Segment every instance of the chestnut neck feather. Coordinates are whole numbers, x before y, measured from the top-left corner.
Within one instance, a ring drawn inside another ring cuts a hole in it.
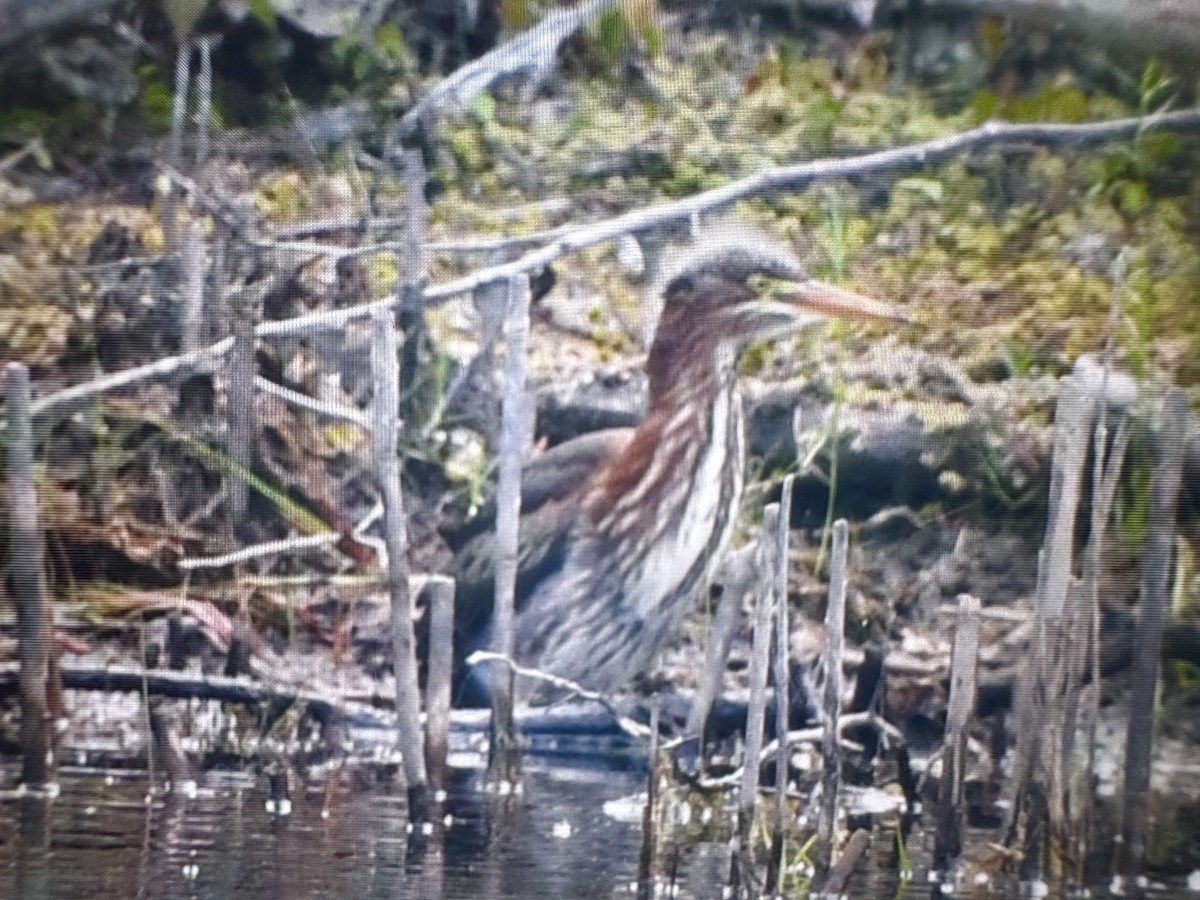
[[[677,498],[668,496],[669,486],[678,480],[681,468],[694,470],[698,457],[695,449],[711,439],[712,411],[722,394],[733,392],[733,358],[724,360],[712,327],[705,327],[703,316],[689,320],[679,309],[666,308],[647,362],[650,394],[649,412],[628,443],[595,473],[584,503],[593,522],[601,521],[607,511],[617,507],[622,498],[638,497],[664,514]],[[669,464],[654,466],[655,458],[666,453]],[[649,478],[653,483],[643,484]]]

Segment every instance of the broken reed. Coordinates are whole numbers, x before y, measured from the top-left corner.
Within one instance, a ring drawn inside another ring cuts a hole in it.
[[[950,689],[942,751],[942,774],[939,785],[935,827],[934,868],[945,877],[962,850],[963,792],[967,759],[967,731],[975,705],[981,605],[979,599],[963,593],[958,599],[959,604],[951,653]]]
[[[17,610],[20,671],[22,783],[36,789],[53,780],[55,769],[52,741],[52,725],[48,691],[61,692],[61,687],[50,688],[53,617],[42,579],[44,552],[39,516],[34,467],[34,441],[31,411],[31,390],[28,367],[15,361],[6,366],[5,392],[8,423],[6,473],[8,492],[10,567],[9,582]]]
[[[502,404],[495,543],[495,591],[493,651],[511,660],[513,653],[513,622],[519,551],[519,523],[521,507],[521,471],[525,452],[526,364],[530,301],[529,278],[522,274],[509,279],[507,310],[504,327],[506,353]],[[492,665],[490,671],[493,713],[490,744],[489,781],[513,782],[519,777],[520,763],[513,718],[514,676],[510,666]]]
[[[758,758],[762,753],[762,730],[767,708],[767,673],[770,667],[770,641],[775,601],[775,588],[772,578],[760,578],[755,593],[754,641],[750,654],[750,707],[746,712],[746,739],[742,772],[742,789],[739,794],[738,813],[738,831],[743,853],[750,848],[750,829],[758,799]],[[758,562],[762,571],[773,571],[775,533],[779,528],[779,503],[770,503],[762,510],[762,532],[758,541]]]
[[[845,614],[847,583],[848,523],[844,518],[833,522],[829,588],[825,620],[824,687],[822,698],[822,713],[824,732],[822,740],[822,777],[815,857],[814,884],[824,884],[835,861],[836,828],[841,769],[839,722],[841,715]]]
[[[1041,555],[1030,652],[1017,686],[1015,773],[1007,791],[1013,802],[1007,840],[1022,847],[1021,875],[1028,881],[1083,876],[1093,804],[1096,714],[1099,690],[1099,587],[1104,535],[1129,437],[1128,422],[1122,419],[1109,446],[1105,388],[1098,395],[1078,370],[1062,379],[1055,420],[1055,443],[1046,534]],[[1185,395],[1177,388],[1167,392],[1157,430],[1159,459],[1151,486],[1148,544],[1143,560],[1143,590],[1136,642],[1125,773],[1122,872],[1131,876],[1142,871],[1148,834],[1146,801],[1153,739],[1153,721],[1167,589],[1170,578],[1181,468],[1189,417]],[[1089,541],[1077,566],[1075,530],[1082,494],[1084,466],[1089,446],[1094,450]]]
[[[1190,417],[1186,395],[1180,388],[1172,388],[1165,397],[1158,432],[1158,459],[1150,489],[1149,523],[1146,552],[1143,559],[1143,583],[1140,602],[1141,612],[1136,633],[1127,740],[1122,833],[1124,841],[1123,874],[1134,877],[1142,871],[1150,836],[1148,798],[1151,772],[1153,731],[1164,621],[1170,600],[1170,585],[1182,467]]]
[[[391,630],[399,749],[403,757],[402,768],[413,807],[420,809],[424,802],[424,789],[427,782],[417,680],[413,610],[409,573],[406,522],[401,485],[397,440],[399,400],[399,367],[392,311],[379,309],[373,316],[372,368],[375,394],[372,404],[372,433],[373,461],[377,483],[383,499],[387,578],[391,609],[390,624]]]
[[[775,811],[766,884],[768,891],[780,891],[782,887],[783,859],[788,815],[787,791],[788,781],[789,747],[786,737],[789,730],[790,700],[790,627],[788,603],[788,566],[791,504],[794,476],[789,474],[783,481],[778,514],[775,522],[772,577],[775,600],[775,645],[773,674],[775,690],[775,738],[777,744],[775,782]],[[764,536],[773,537],[766,530],[764,522]]]
[[[455,581],[442,575],[430,578],[425,592],[428,600],[428,651],[425,698],[426,722],[426,758],[431,786],[437,789],[444,788],[447,769],[452,684]]]

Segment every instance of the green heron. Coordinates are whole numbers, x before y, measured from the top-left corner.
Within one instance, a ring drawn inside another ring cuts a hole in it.
[[[743,411],[734,378],[738,358],[750,344],[784,337],[827,315],[900,318],[893,308],[809,278],[794,254],[761,235],[705,242],[683,255],[665,280],[662,311],[648,357],[649,411],[639,427],[588,434],[548,451],[525,468],[513,652],[518,663],[562,676],[593,690],[616,690],[647,668],[709,586],[729,544],[742,491],[745,449]],[[493,583],[490,535],[479,530],[457,550],[456,652],[460,660],[476,649],[490,648]],[[485,671],[469,675],[460,664],[457,703],[471,705],[486,702]],[[788,296],[763,297],[769,279],[791,282]],[[518,685],[518,695],[535,701],[549,698],[535,685]]]

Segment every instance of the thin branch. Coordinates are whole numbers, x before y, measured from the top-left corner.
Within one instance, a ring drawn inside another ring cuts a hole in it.
[[[877,731],[900,744],[906,743],[901,731],[872,711],[845,714],[838,719],[837,729],[839,733],[847,729],[865,726],[874,727]],[[739,767],[735,770],[717,778],[699,779],[694,782],[696,786],[706,790],[727,790],[739,787],[744,776],[744,767]],[[824,725],[790,731],[785,736],[786,746],[791,747],[807,744],[816,745],[821,743],[825,736]],[[760,767],[778,753],[780,743],[775,739],[766,744],[757,755]],[[850,752],[862,752],[864,748],[855,742],[839,738],[840,748]]]
[[[41,157],[46,153],[44,143],[40,137],[35,137],[30,140],[21,148],[9,155],[0,159],[0,172],[4,172],[14,168],[26,158],[30,156]]]
[[[570,230],[558,239],[511,262],[481,269],[449,282],[424,289],[421,300],[429,307],[488,283],[543,268],[564,255],[631,233],[702,214],[745,198],[839,178],[876,174],[895,169],[933,164],[959,153],[1002,144],[1026,143],[1043,146],[1092,143],[1127,137],[1153,126],[1177,131],[1200,127],[1200,107],[1187,110],[1080,125],[987,123],[969,131],[915,145],[856,156],[765,169],[757,174],[681,200],[671,201]],[[206,348],[117,373],[48,395],[32,403],[35,416],[56,405],[173,372],[227,352],[233,339],[226,339]],[[381,300],[337,310],[314,312],[289,319],[261,323],[255,331],[259,337],[298,337],[332,330],[405,302],[402,291]],[[164,173],[193,192],[197,189],[193,181],[163,166]]]
[[[522,73],[531,73],[535,79],[553,67],[559,45],[600,11],[615,4],[616,0],[590,0],[577,8],[557,10],[547,15],[540,23],[465,65],[438,83],[433,90],[410,108],[402,117],[392,137],[392,145],[397,146],[411,135],[430,117],[450,103],[467,104],[501,78]]]
[[[481,650],[474,652],[466,658],[466,663],[471,666],[487,662],[495,662],[504,665],[516,676],[543,682],[581,699],[598,703],[610,714],[622,731],[634,737],[649,738],[651,732],[647,727],[621,714],[612,698],[606,695],[586,688],[570,679],[540,670],[521,666],[509,657],[494,652]]]
[[[516,236],[495,238],[479,238],[467,237],[426,244],[426,251],[438,253],[488,253],[497,251],[542,244],[558,239],[567,235],[578,226],[572,225],[564,225],[553,228]]]
[[[746,178],[676,201],[669,201],[578,228],[550,244],[513,261],[479,270],[456,280],[427,288],[422,297],[427,305],[445,301],[487,283],[545,267],[562,256],[628,234],[699,215],[749,197],[773,193],[785,189],[796,190],[818,182],[877,174],[895,169],[930,165],[963,152],[1004,144],[1028,144],[1050,146],[1093,143],[1131,136],[1152,126],[1181,131],[1200,127],[1200,107],[1182,111],[1079,125],[1002,123],[992,121],[972,130],[918,144],[861,155],[768,168]],[[399,305],[403,298],[399,293],[375,302],[338,310],[313,313],[285,321],[266,323],[259,334],[263,336],[295,336],[342,327],[346,322],[369,316],[373,309]]]
[[[131,666],[90,667],[86,666],[64,666],[62,670],[63,685],[65,689],[141,693],[182,699],[189,698],[208,699],[247,704],[268,701],[304,702],[316,705],[367,727],[392,728],[394,724],[389,714],[366,704],[347,701],[309,688],[220,676],[207,676]],[[18,675],[18,664],[0,663],[0,695],[10,694],[15,689]]]
[[[384,504],[384,523],[390,607],[390,622],[398,733],[405,779],[411,800],[422,794],[427,778],[420,710],[408,549],[407,527],[397,450],[397,436],[399,401],[399,372],[393,314],[381,310],[373,317],[372,366],[375,393],[372,403],[372,456],[376,479]]]
[[[495,566],[492,648],[505,657],[512,656],[514,643],[514,614],[518,568],[521,501],[521,470],[526,447],[525,418],[530,296],[529,280],[524,274],[509,280],[503,297],[506,309],[504,328],[506,351],[494,546]],[[512,782],[519,768],[513,720],[512,675],[495,669],[490,680],[493,717],[490,776]]]
[[[196,351],[162,359],[148,364],[127,369],[61,390],[34,401],[31,405],[31,414],[38,415],[53,407],[131,385],[144,380],[171,374],[180,370],[189,368],[207,360],[221,357],[231,349],[234,341],[231,336],[214,344]]]
[[[342,539],[341,532],[329,531],[320,534],[289,538],[255,545],[233,552],[217,556],[180,559],[176,566],[184,572],[200,569],[220,568],[258,558],[283,553],[292,553],[336,544]]]
[[[356,407],[323,401],[280,385],[259,375],[255,379],[255,387],[264,393],[277,397],[288,403],[319,414],[348,421],[365,429],[371,429],[371,416]]]

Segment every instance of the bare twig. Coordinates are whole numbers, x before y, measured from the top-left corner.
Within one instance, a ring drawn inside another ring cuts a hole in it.
[[[1150,784],[1154,720],[1156,707],[1157,681],[1164,621],[1169,602],[1169,588],[1175,539],[1178,500],[1189,413],[1187,397],[1181,388],[1172,388],[1165,397],[1159,433],[1159,460],[1153,476],[1150,492],[1149,531],[1143,565],[1142,607],[1137,629],[1127,738],[1123,812],[1124,860],[1122,871],[1130,877],[1140,874],[1149,841],[1149,817],[1148,796]]]
[[[975,702],[975,683],[979,642],[979,599],[963,593],[959,598],[959,617],[956,624],[953,643],[949,702],[943,744],[941,782],[939,786],[934,858],[934,867],[944,873],[961,852],[962,807],[967,745],[967,728]]]
[[[371,429],[371,418],[368,414],[353,406],[323,401],[282,386],[261,376],[257,376],[254,381],[255,387],[262,392],[279,398],[288,403],[319,414],[348,421],[365,429]]]
[[[905,742],[902,732],[875,713],[869,711],[842,715],[837,724],[838,734],[850,728],[872,727],[880,734],[902,746]],[[789,731],[785,736],[783,745],[787,750],[802,745],[820,745],[826,736],[824,725]],[[735,770],[718,778],[702,778],[695,781],[696,786],[706,790],[718,790],[739,788],[744,778],[744,766],[740,766]],[[758,759],[759,767],[777,756],[781,747],[778,739],[774,739],[761,749]],[[864,748],[861,744],[839,737],[839,746],[847,752],[862,752]]]
[[[398,731],[404,773],[411,800],[421,794],[426,783],[426,768],[421,724],[408,560],[407,531],[397,452],[397,428],[399,385],[399,371],[393,318],[390,312],[379,311],[373,319],[372,363],[375,391],[372,407],[373,423],[373,453],[376,476],[384,502],[389,591],[391,599],[391,629]]]
[[[751,544],[729,554],[722,564],[722,591],[712,623],[703,676],[694,695],[685,731],[698,737],[701,743],[700,757],[703,761],[703,743],[707,720],[714,700],[720,691],[735,627],[742,611],[742,602],[755,571],[756,545]]]
[[[775,696],[775,735],[785,735],[788,730],[790,707],[790,634],[788,600],[788,565],[791,505],[794,475],[787,475],[782,483],[774,551],[773,589],[776,601],[774,670]],[[785,742],[777,740],[778,750],[776,757],[776,802],[771,851],[766,883],[769,891],[779,891],[781,887],[783,856],[788,807],[786,802],[788,766],[788,754]]]
[[[1200,127],[1200,107],[1183,111],[1079,125],[1021,124],[990,122],[972,130],[915,145],[856,156],[768,168],[746,178],[680,200],[666,202],[575,229],[558,239],[509,263],[489,267],[426,290],[424,298],[427,303],[442,302],[487,283],[543,268],[562,256],[637,231],[646,230],[672,221],[687,220],[752,196],[799,189],[818,182],[848,177],[860,177],[902,168],[933,164],[958,154],[1000,144],[1031,144],[1045,146],[1092,143],[1131,136],[1151,126],[1183,131]],[[368,316],[374,308],[394,306],[404,301],[400,295],[394,295],[376,302],[339,310],[312,313],[286,321],[267,323],[259,333],[264,336],[297,336],[321,330],[335,330],[347,322]]]
[[[199,70],[197,78],[196,139],[195,164],[199,166],[206,162],[209,152],[212,112],[212,92],[213,82],[212,53],[216,40],[215,36],[206,34],[196,37],[195,44],[199,57]]]
[[[488,267],[449,282],[424,289],[423,302],[434,304],[471,291],[484,284],[541,269],[562,256],[628,234],[717,209],[741,199],[843,177],[868,175],[911,166],[933,164],[956,154],[995,145],[1026,143],[1047,146],[1090,143],[1123,138],[1152,127],[1186,131],[1200,126],[1200,107],[1188,110],[1081,125],[1012,124],[993,122],[963,133],[915,145],[851,157],[771,168],[721,187],[677,201],[671,201],[570,230],[560,238],[509,263]],[[56,405],[173,372],[225,354],[231,345],[230,338],[203,349],[120,372],[45,396],[33,404],[34,415]],[[315,312],[285,320],[261,323],[255,331],[261,337],[303,336],[341,328],[347,323],[372,316],[375,311],[400,306],[405,300],[402,292],[377,301],[337,310]],[[165,169],[173,179],[198,189],[190,179]]]
[[[766,686],[770,662],[773,611],[776,601],[773,578],[763,578],[757,587],[749,685],[750,696],[745,739],[744,757],[747,762],[758,759],[763,743]],[[774,574],[774,558],[780,515],[779,504],[768,504],[764,509],[762,529],[759,544],[761,569]],[[758,795],[759,770],[756,766],[744,764],[739,805],[739,823],[745,840],[749,835],[749,829]],[[742,852],[748,849],[743,839]]]
[[[300,552],[306,550],[334,545],[342,539],[341,532],[329,531],[320,534],[289,538],[255,545],[217,556],[184,558],[178,561],[177,566],[181,571],[220,568],[272,555]]]
[[[823,699],[824,735],[822,743],[823,771],[821,785],[821,802],[816,850],[817,882],[823,882],[834,863],[834,842],[836,831],[838,798],[840,783],[841,756],[838,739],[838,723],[841,718],[842,686],[842,655],[844,647],[845,608],[847,584],[848,526],[845,519],[834,521],[830,569],[830,579],[825,624],[826,645],[824,658],[825,680]]]
[[[434,253],[455,253],[459,254],[480,253],[490,253],[522,247],[540,245],[567,235],[578,226],[565,225],[538,231],[524,235],[496,238],[472,238],[468,237],[435,242],[426,245],[426,251]]]
[[[0,173],[10,171],[30,156],[41,157],[46,153],[45,144],[41,137],[34,137],[28,141],[18,150],[0,159]]]
[[[431,785],[437,788],[443,787],[446,773],[449,733],[452,681],[455,582],[451,578],[437,576],[429,581],[429,627],[426,687],[426,750]]]
[[[544,76],[554,66],[558,46],[602,9],[614,5],[617,0],[590,0],[576,8],[557,10],[549,14],[537,25],[465,65],[438,83],[436,87],[405,113],[396,127],[391,144],[397,146],[409,137],[431,116],[452,101],[465,106],[500,78],[528,72],[536,79]]]
[[[254,391],[255,379],[255,340],[250,312],[239,304],[234,311],[234,345],[230,355],[226,390],[227,440],[228,450],[234,471],[228,482],[229,512],[232,519],[231,525],[244,517],[249,497],[249,486],[242,474],[252,471],[256,456],[258,425]]]
[[[173,166],[181,168],[184,127],[185,129],[188,90],[190,79],[190,60],[193,47],[190,41],[185,40],[180,42],[176,49],[169,151],[169,158]]]
[[[35,447],[32,426],[29,374],[26,365],[13,362],[6,367],[5,395],[9,421],[7,444],[7,467],[10,567],[9,579],[18,617],[21,708],[20,742],[23,756],[22,783],[37,789],[53,779],[54,766],[48,688],[51,649],[54,643],[52,619],[43,584],[44,549],[39,518],[34,466]]]
[[[164,376],[222,356],[229,351],[233,344],[233,338],[229,337],[200,350],[162,359],[145,365],[131,368],[61,390],[34,401],[31,405],[31,412],[37,416],[51,408],[102,393],[128,386],[150,378]]]
[[[206,699],[245,704],[268,702],[305,703],[314,705],[319,711],[350,719],[366,727],[394,729],[394,721],[391,715],[365,703],[355,703],[312,688],[277,682],[210,676],[131,666],[64,666],[62,670],[63,686],[71,690],[129,692],[183,699]],[[14,664],[0,664],[0,693],[10,694],[18,676],[18,666]]]
[[[611,715],[620,729],[630,735],[639,738],[647,738],[651,735],[648,728],[620,713],[613,700],[609,696],[586,688],[574,681],[545,671],[521,666],[508,657],[491,651],[476,651],[466,658],[466,663],[471,666],[487,662],[495,662],[503,665],[516,676],[539,681],[581,699],[598,703]]]
[[[204,332],[204,310],[205,282],[207,271],[203,228],[199,220],[193,220],[185,227],[181,252],[182,257],[183,293],[182,302],[181,343],[184,353],[194,352],[203,346]]]
[[[506,350],[505,387],[502,403],[495,546],[495,596],[492,649],[503,656],[512,657],[515,596],[518,565],[521,500],[521,470],[525,451],[526,359],[529,324],[530,291],[528,278],[522,274],[508,282],[508,309],[504,324]],[[513,781],[519,769],[513,722],[513,681],[511,671],[494,668],[490,682],[493,716],[492,765],[491,774],[494,779]]]

